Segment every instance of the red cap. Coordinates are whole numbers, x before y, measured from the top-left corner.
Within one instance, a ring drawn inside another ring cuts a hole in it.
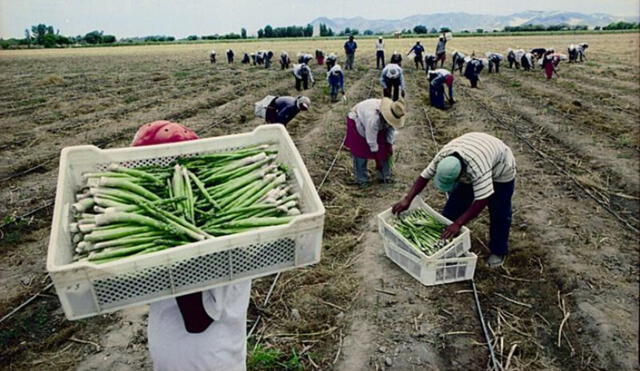
[[[148,123],[140,127],[134,137],[132,144],[132,146],[143,146],[178,142],[199,139],[196,133],[187,128],[182,125],[168,121],[161,120]]]
[[[445,76],[445,82],[448,87],[451,87],[453,83],[454,79],[454,76],[452,74],[448,74],[450,75]]]

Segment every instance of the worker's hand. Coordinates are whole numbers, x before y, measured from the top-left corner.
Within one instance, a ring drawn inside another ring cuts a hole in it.
[[[397,215],[398,214],[408,209],[410,205],[410,201],[405,198],[404,198],[399,202],[397,203],[392,206],[392,212]]]
[[[316,86],[315,85],[315,81],[312,82],[312,87]]]
[[[401,97],[404,98],[405,98],[405,90],[401,90]]]
[[[462,226],[456,222],[455,222],[450,225],[443,231],[441,235],[441,239],[445,240],[450,239],[456,236],[459,232]]]

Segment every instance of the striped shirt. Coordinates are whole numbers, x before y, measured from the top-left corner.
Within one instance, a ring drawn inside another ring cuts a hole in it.
[[[435,176],[438,163],[446,157],[456,153],[461,157],[464,163],[463,171],[458,181],[472,184],[475,200],[488,199],[494,192],[493,183],[504,183],[512,181],[516,175],[516,163],[510,148],[499,139],[485,133],[473,132],[461,136],[446,144],[436,155],[426,169],[421,173],[422,177],[428,180]]]

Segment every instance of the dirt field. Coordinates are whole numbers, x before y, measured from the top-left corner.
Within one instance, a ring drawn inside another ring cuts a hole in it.
[[[381,96],[371,41],[360,41],[355,70],[346,73],[347,103],[330,104],[322,66],[312,65],[318,84],[306,93],[313,100],[311,111],[299,115],[288,127],[318,187],[337,153],[336,163],[320,190],[327,211],[322,263],[281,275],[268,303],[263,305],[274,276],[254,281],[248,329],[259,314],[262,318],[249,342],[249,369],[402,370],[483,370],[490,360],[475,309],[469,282],[425,288],[385,257],[374,217],[400,199],[440,146],[466,132],[483,131],[501,138],[512,148],[519,166],[509,256],[504,268],[490,271],[479,257],[475,278],[485,318],[489,322],[499,363],[511,370],[630,370],[638,368],[639,178],[640,53],[638,33],[605,35],[469,38],[452,40],[447,44],[449,69],[451,52],[505,52],[506,48],[554,47],[563,51],[570,42],[589,42],[586,63],[559,65],[559,80],[545,81],[542,71],[502,70],[499,75],[481,74],[480,89],[471,89],[467,80],[456,74],[455,93],[458,104],[444,112],[429,107],[426,76],[405,60],[408,118],[395,147],[395,184],[376,184],[363,190],[349,184],[352,159],[347,151],[338,151],[344,132],[344,116],[352,105],[365,98]],[[62,147],[89,143],[105,148],[127,146],[139,125],[164,118],[187,125],[203,137],[250,131],[262,122],[253,117],[253,103],[268,94],[295,95],[291,73],[274,65],[270,70],[238,64],[241,53],[266,48],[275,51],[341,51],[342,41],[215,44],[221,64],[208,64],[208,44],[58,50],[0,51],[0,183],[2,238],[0,245],[0,315],[4,315],[34,295],[38,297],[0,325],[0,368],[14,370],[32,369],[127,370],[152,368],[146,345],[146,306],[75,322],[66,321],[44,269],[59,154]],[[487,211],[470,226],[474,252],[484,258],[488,253]],[[387,40],[387,59],[393,50],[407,52],[415,40]],[[422,196],[439,210],[445,198],[429,186]],[[236,64],[224,64],[224,52],[230,45],[236,53]],[[431,38],[424,45],[430,53],[436,46]]]

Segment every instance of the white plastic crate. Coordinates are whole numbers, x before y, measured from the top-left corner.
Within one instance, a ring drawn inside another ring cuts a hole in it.
[[[320,260],[325,210],[300,155],[283,125],[263,125],[248,133],[171,144],[103,150],[91,145],[64,148],[61,154],[54,213],[47,260],[47,267],[67,318],[78,319],[202,290],[247,279],[251,279],[316,263]],[[278,160],[288,166],[295,191],[301,194],[301,215],[293,219],[290,223],[202,241],[153,253],[100,264],[88,262],[72,262],[73,251],[69,226],[74,195],[82,183],[82,174],[89,171],[103,170],[111,163],[119,163],[128,167],[168,164],[178,157],[206,153],[225,151],[257,144],[274,144],[278,151]]]
[[[462,256],[471,248],[470,236],[470,230],[466,227],[462,227],[460,233],[448,244],[444,246],[433,254],[429,255],[415,249],[408,240],[393,228],[392,224],[395,217],[392,212],[391,207],[378,215],[378,222],[379,232],[384,239],[386,247],[387,242],[396,248],[414,256],[418,259],[426,261],[440,259],[447,259]],[[434,216],[437,220],[444,224],[449,225],[453,223],[426,204],[420,197],[415,197],[408,210],[418,209],[423,209],[430,215]]]

